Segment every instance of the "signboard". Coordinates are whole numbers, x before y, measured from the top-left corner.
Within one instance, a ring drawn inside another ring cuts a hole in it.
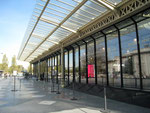
[[[88,77],[94,77],[94,65],[88,65]]]

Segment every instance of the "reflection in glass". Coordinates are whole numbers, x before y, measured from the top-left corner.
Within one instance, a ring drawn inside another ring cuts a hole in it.
[[[94,84],[95,82],[95,65],[94,67],[95,63],[94,52],[94,42],[92,41],[93,42],[89,42],[87,46],[88,46],[87,51],[88,55],[87,53],[88,57],[88,83],[90,84]]]
[[[64,54],[65,60],[65,81],[67,85],[69,80],[68,69],[68,52],[65,52],[65,56]]]
[[[85,85],[86,81],[86,56],[85,49],[85,45],[82,45],[80,48],[80,58],[81,62],[80,60],[81,64],[81,83],[84,83]]]
[[[106,65],[105,50],[105,46],[104,37],[99,37],[101,38],[96,39],[96,50],[97,64],[97,78],[98,84],[101,84],[102,85],[106,83]]]
[[[69,82],[70,84],[73,80],[73,51],[71,49],[69,52]]]
[[[79,49],[77,47],[75,50],[75,82],[77,82],[78,84],[79,80]]]
[[[119,88],[121,84],[120,75],[120,63],[119,48],[118,37],[118,33],[116,32],[114,32],[107,35],[107,44],[108,60],[108,70],[109,82],[110,86],[119,86]]]
[[[140,47],[141,63],[142,70],[143,82],[143,88],[146,89],[150,89],[150,67],[149,69],[150,61],[150,19],[146,19],[148,20],[145,20],[141,22],[138,23],[138,27],[139,39]]]
[[[124,28],[120,30],[121,39],[122,51],[122,59],[123,75],[124,87],[139,87],[139,65],[138,61],[137,44],[135,28],[135,25],[131,25],[129,26]]]

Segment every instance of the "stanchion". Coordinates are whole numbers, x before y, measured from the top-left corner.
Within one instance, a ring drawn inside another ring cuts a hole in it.
[[[16,88],[16,76],[14,74],[14,89],[10,91],[16,92],[14,91],[17,91]]]
[[[71,99],[72,100],[77,100],[77,98],[75,98],[74,85],[74,81],[72,84],[72,88],[73,94],[72,92],[73,96]]]
[[[101,112],[106,113],[110,113],[110,112],[107,108],[107,96],[105,95],[107,95],[106,91],[106,87],[104,85],[104,110],[101,110]]]
[[[20,80],[20,92],[21,90],[21,78]]]
[[[59,90],[59,79],[57,82],[58,86],[57,84],[58,87],[56,95],[57,94],[61,94]],[[61,79],[60,78],[60,80],[61,80]]]
[[[52,80],[52,86],[51,90],[52,88],[51,92],[57,92],[55,90],[54,79],[53,77]]]

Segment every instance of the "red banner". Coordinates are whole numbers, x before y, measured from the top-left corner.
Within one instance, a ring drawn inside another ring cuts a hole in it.
[[[94,77],[94,65],[88,65],[88,77]]]

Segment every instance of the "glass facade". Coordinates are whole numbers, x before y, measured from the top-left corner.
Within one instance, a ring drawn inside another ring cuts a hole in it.
[[[69,85],[73,80],[73,75],[75,75],[75,81],[80,84],[80,79],[82,84],[86,84],[86,83],[90,84],[107,85],[113,87],[133,88],[140,89],[146,89],[146,90],[150,89],[150,32],[150,17],[146,16],[145,12],[150,12],[148,9],[147,11],[140,13],[113,25],[94,34],[90,37],[86,37],[86,38],[75,43],[76,46],[72,46],[72,48],[65,50],[64,55],[64,64],[65,80]],[[49,68],[48,72],[50,76],[53,70],[57,71],[57,62],[58,64],[58,75],[61,76],[61,58],[58,54],[58,60],[56,56],[54,61],[54,57],[51,57],[48,62],[49,62]],[[40,72],[43,73],[46,69],[41,68],[41,66],[46,65],[46,63],[40,62]],[[38,66],[37,64],[34,64],[34,72],[37,74],[35,70],[37,70]],[[73,57],[75,64],[73,69]],[[72,52],[74,47],[74,53]],[[53,64],[55,60],[55,65]],[[68,48],[70,47],[65,47]]]
[[[94,59],[95,61],[94,52],[94,42],[92,41],[90,42],[88,42],[87,47],[88,45],[87,51],[88,65],[88,83],[91,84],[95,84],[95,67],[94,69],[95,65]]]
[[[102,37],[98,37],[96,40],[96,50],[97,64],[97,83],[101,85],[107,84],[106,83],[106,59],[105,55],[106,57],[105,52],[105,43],[103,35]]]
[[[75,82],[79,83],[79,49],[77,48],[75,48]]]
[[[85,45],[82,45],[80,48],[80,55],[81,69],[81,83],[84,83],[85,85],[86,81],[86,58]]]
[[[137,24],[138,26],[139,41],[140,45],[140,49],[141,61],[142,74],[143,78],[142,76],[143,80],[143,88],[146,89],[150,89],[150,19],[145,19],[147,20],[142,21]]]
[[[108,57],[107,55],[108,59],[108,68],[109,84],[111,86],[119,86],[121,85],[120,80],[120,63],[119,56],[120,58],[119,53],[119,48],[118,37],[118,33],[115,31],[106,35],[107,39],[107,53]]]
[[[73,79],[73,51],[71,49],[69,52],[69,83],[71,83]]]

